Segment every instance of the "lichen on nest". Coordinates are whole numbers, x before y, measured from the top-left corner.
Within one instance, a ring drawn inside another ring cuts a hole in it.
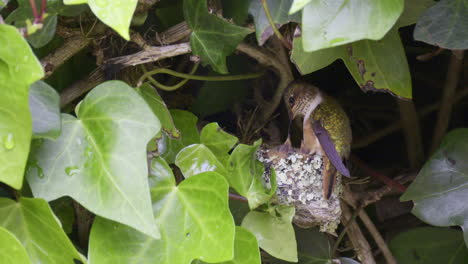
[[[257,153],[257,157],[266,167],[263,177],[267,185],[270,185],[271,168],[275,169],[277,182],[277,202],[281,204],[293,205],[296,209],[296,213],[293,221],[296,225],[306,228],[314,226],[319,226],[321,231],[333,234],[340,221],[341,211],[339,197],[341,190],[341,176],[336,179],[335,187],[331,196],[328,200],[323,197],[322,178],[323,169],[324,165],[322,156],[317,154],[305,154],[294,148],[284,148],[284,146],[270,148],[263,146]]]

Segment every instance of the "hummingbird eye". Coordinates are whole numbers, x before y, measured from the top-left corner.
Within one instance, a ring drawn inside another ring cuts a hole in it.
[[[294,105],[295,101],[294,97],[289,97],[289,99],[288,100],[290,105]]]

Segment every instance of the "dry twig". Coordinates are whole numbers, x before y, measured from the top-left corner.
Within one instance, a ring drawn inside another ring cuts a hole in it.
[[[442,99],[435,127],[430,153],[433,153],[437,150],[448,127],[453,104],[451,103],[452,99],[455,94],[456,88],[458,84],[463,63],[463,58],[464,52],[461,50],[453,50],[452,53],[447,71],[447,77],[443,89]]]
[[[70,58],[86,47],[92,42],[88,39],[80,35],[77,35],[67,39],[61,47],[55,50],[51,53],[41,60],[41,63],[44,68],[45,74],[44,79],[48,78],[53,72]]]
[[[397,99],[398,107],[399,105],[400,115],[403,127],[403,130],[405,137],[407,153],[410,166],[410,168],[414,169],[420,166],[424,159],[424,154],[420,128],[419,123],[419,119],[413,102]]]
[[[345,203],[341,203],[343,223],[348,226],[347,231],[348,236],[353,246],[357,253],[359,260],[364,264],[376,264],[374,257],[373,257],[371,248],[368,242],[364,236],[357,222],[352,220],[352,214],[351,210]]]

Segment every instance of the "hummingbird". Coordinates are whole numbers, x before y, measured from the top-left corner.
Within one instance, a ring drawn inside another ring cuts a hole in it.
[[[300,151],[307,155],[320,154],[323,158],[324,169],[323,172],[323,195],[325,199],[329,199],[332,193],[338,172],[345,177],[350,177],[350,172],[344,164],[342,159],[347,159],[350,154],[352,135],[349,119],[344,111],[336,100],[322,92],[317,87],[302,81],[294,81],[288,85],[284,95],[284,100],[287,107],[290,120],[290,125],[295,118],[303,117],[303,138],[301,144]],[[290,145],[290,136],[288,131],[288,138],[285,143]]]

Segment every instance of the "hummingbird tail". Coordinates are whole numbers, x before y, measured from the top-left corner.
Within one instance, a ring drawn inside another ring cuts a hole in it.
[[[323,180],[323,195],[324,199],[328,200],[333,192],[334,186],[336,181],[336,177],[338,172],[337,170],[326,156],[323,156],[324,167]]]

